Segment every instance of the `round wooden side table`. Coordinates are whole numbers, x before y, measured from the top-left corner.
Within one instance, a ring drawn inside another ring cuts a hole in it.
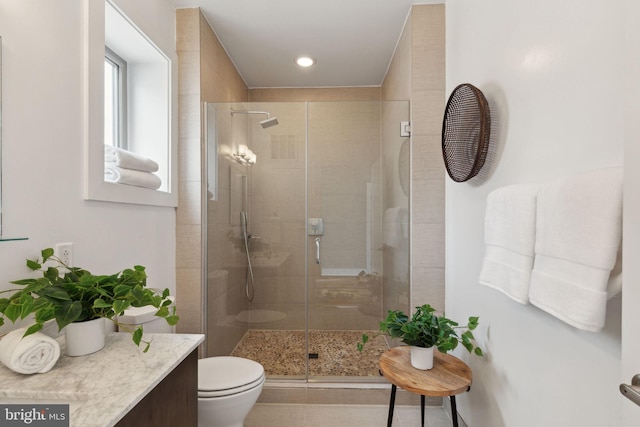
[[[450,397],[452,414],[453,426],[458,427],[458,422],[455,395],[468,391],[472,381],[472,372],[468,365],[454,356],[434,350],[434,361],[433,368],[429,370],[419,370],[413,367],[410,362],[410,346],[401,346],[390,349],[381,355],[379,365],[381,374],[392,383],[391,393],[387,426],[391,427],[397,387],[421,395],[421,422],[424,427],[425,396],[436,397]]]

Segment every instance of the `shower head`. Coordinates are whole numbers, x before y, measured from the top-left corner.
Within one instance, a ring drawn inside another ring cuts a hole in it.
[[[268,115],[268,118],[264,120],[259,122],[259,123],[262,127],[266,129],[266,128],[274,126],[279,124],[277,117],[269,117]]]
[[[238,110],[231,109],[230,112],[231,115],[238,114],[245,114],[249,115],[256,114],[264,114],[268,118],[258,123],[264,128],[267,128],[279,124],[277,117],[271,117],[269,113],[265,111]]]

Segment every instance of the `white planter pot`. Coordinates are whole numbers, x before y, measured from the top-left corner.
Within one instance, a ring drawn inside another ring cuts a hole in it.
[[[427,370],[432,369],[433,365],[433,357],[434,347],[426,348],[411,346],[410,351],[411,359],[411,363],[414,368],[422,370]]]
[[[66,345],[65,354],[69,356],[81,356],[93,353],[102,349],[105,344],[105,319],[99,318],[88,321],[71,323],[65,327],[65,335]]]

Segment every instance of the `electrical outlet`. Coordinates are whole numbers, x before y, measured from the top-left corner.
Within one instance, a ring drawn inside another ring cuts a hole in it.
[[[59,243],[55,245],[55,255],[66,265],[72,268],[73,264],[73,243]]]

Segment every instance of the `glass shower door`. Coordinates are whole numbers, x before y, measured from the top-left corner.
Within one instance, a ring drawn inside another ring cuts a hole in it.
[[[325,381],[378,381],[378,356],[387,346],[383,338],[371,341],[362,354],[355,347],[364,331],[373,335],[384,312],[389,309],[408,309],[408,137],[399,137],[399,121],[408,119],[408,102],[381,103],[377,102],[311,102],[208,104],[209,128],[207,198],[207,356],[232,355],[249,358],[263,364],[269,379]],[[247,260],[241,218],[241,212],[246,213],[249,253]],[[263,112],[278,118],[279,125],[262,128]],[[255,163],[243,164],[237,156],[249,149],[256,157]],[[258,114],[230,114],[231,110],[253,111]],[[254,281],[249,281],[248,262],[250,258]]]
[[[398,173],[392,176],[385,168],[385,153],[383,149],[384,117],[387,111],[380,102],[310,102],[308,106],[308,235],[309,354],[309,378],[320,380],[343,380],[348,377],[378,379],[378,357],[387,347],[382,336],[370,341],[363,353],[358,353],[356,347],[363,333],[374,334],[383,312],[384,257],[387,252],[383,240],[384,207],[390,197],[385,187],[389,180],[398,182]],[[391,125],[398,132],[401,123],[394,120]],[[405,101],[403,112],[407,121],[408,107]],[[403,140],[395,140],[398,151]],[[402,221],[401,212],[393,221]],[[408,234],[405,238],[408,248]]]
[[[248,168],[248,230],[251,235],[250,244],[251,259],[255,283],[255,297],[251,303],[247,318],[249,329],[243,340],[244,345],[253,351],[240,355],[261,361],[270,379],[306,379],[307,371],[306,320],[305,222],[306,178],[306,103],[294,102],[290,103],[252,103],[239,106],[235,108],[257,112],[268,112],[271,117],[277,117],[279,125],[265,128],[258,123],[266,116],[248,117],[246,125],[246,138],[237,140],[237,144],[246,144],[256,156],[256,163]]]

